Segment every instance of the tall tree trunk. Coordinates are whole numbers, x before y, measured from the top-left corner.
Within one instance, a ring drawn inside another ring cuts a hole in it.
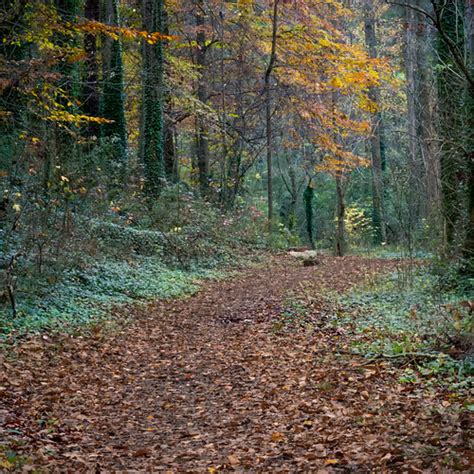
[[[433,79],[430,59],[433,55],[432,46],[433,41],[428,32],[427,19],[423,14],[408,6],[405,10],[405,68],[407,77],[408,135],[411,180],[410,186],[414,196],[419,196],[421,188],[425,199],[419,200],[419,208],[413,210],[416,216],[420,214],[430,218],[434,225],[439,219],[440,209],[440,166],[435,144],[435,136],[434,99],[432,92]],[[426,8],[422,0],[415,0],[414,7]]]
[[[164,128],[164,162],[166,179],[171,182],[179,182],[179,174],[175,141],[176,129],[171,116],[173,108],[169,87],[168,85],[164,85],[163,91],[164,111],[164,120],[163,124]],[[164,34],[169,36],[169,19],[166,4],[163,7],[163,18],[162,25]],[[168,40],[163,40],[163,48],[168,44]],[[165,69],[163,66],[163,81],[165,76]]]
[[[112,186],[123,185],[125,178],[126,168],[128,157],[128,148],[127,129],[125,113],[124,71],[122,53],[122,45],[120,39],[112,40],[106,38],[104,42],[103,59],[103,83],[102,116],[114,122],[102,125],[102,135],[111,140],[113,153],[111,166],[113,179]],[[107,24],[116,25],[120,24],[119,17],[118,0],[106,0],[105,5],[104,20]]]
[[[408,116],[408,129],[409,151],[412,168],[417,161],[417,125],[415,101],[416,87],[416,77],[415,72],[417,63],[415,30],[416,26],[415,13],[412,8],[406,6],[405,11],[405,67],[407,78],[407,94]]]
[[[271,92],[270,81],[276,58],[276,47],[278,23],[278,8],[279,0],[273,0],[272,28],[271,51],[267,68],[266,68],[264,80],[265,104],[266,142],[267,174],[268,217],[269,227],[272,230],[273,212],[273,182],[272,159],[272,131],[271,108]]]
[[[21,163],[20,157],[22,154],[18,145],[18,130],[24,129],[30,125],[26,123],[24,111],[25,109],[25,99],[22,94],[17,91],[13,84],[8,85],[10,86],[0,88],[0,110],[6,112],[5,117],[9,118],[0,120],[0,145],[3,157],[0,160],[4,165],[8,171],[10,184],[12,185],[24,171],[20,165]],[[25,14],[28,2],[26,0],[22,0],[17,2],[1,15],[0,28],[0,33],[1,37],[6,39],[23,33],[25,28]],[[19,44],[6,41],[0,41],[0,55],[7,61],[20,61],[26,59],[29,54],[30,46],[23,43]],[[5,205],[8,200],[7,196],[0,198],[0,206]],[[8,150],[7,154],[4,150]]]
[[[207,80],[207,49],[205,28],[206,20],[204,0],[196,0],[196,7],[195,20],[197,29],[196,36],[197,49],[196,56],[196,60],[201,76],[198,81],[197,90],[197,96],[200,102],[206,104],[208,99]],[[209,195],[210,185],[209,155],[209,148],[208,139],[209,131],[204,117],[200,113],[196,118],[196,157],[199,175],[199,184],[201,193],[204,197]]]
[[[228,153],[227,167],[224,178],[225,199],[224,203],[226,208],[230,209],[234,206],[236,198],[243,180],[243,177],[241,173],[242,155],[244,147],[244,141],[240,133],[238,137],[230,148],[230,153]],[[244,49],[240,43],[238,55],[238,67],[236,76],[236,92],[235,96],[237,115],[234,119],[234,129],[240,130],[243,135],[246,126],[245,112],[243,107],[244,101],[243,84],[245,72]]]
[[[461,48],[463,35],[462,19],[459,15],[458,6],[453,1],[441,4],[435,3],[435,13],[439,19],[437,49],[439,60],[439,65],[437,78],[439,107],[439,135],[442,140],[440,153],[441,157],[441,173],[443,208],[445,224],[445,238],[448,252],[453,250],[459,222],[461,217],[462,201],[460,177],[462,170],[462,151],[464,122],[463,117],[463,107],[461,94],[454,92],[464,89],[464,84],[458,71],[463,68],[456,60],[456,56],[453,52],[452,43],[457,48]]]
[[[466,150],[468,181],[468,219],[466,236],[463,247],[463,252],[468,264],[466,267],[468,275],[472,277],[474,274],[474,180],[474,86],[468,83],[466,92],[467,114],[467,131]],[[472,77],[474,77],[474,0],[466,0],[466,49],[468,61],[468,68]]]
[[[382,145],[381,140],[382,114],[378,111],[371,114],[371,135],[370,139],[372,162],[372,172],[373,224],[376,234],[376,244],[386,240],[386,230],[384,206],[384,187],[383,178]],[[377,58],[377,43],[374,4],[372,0],[366,0],[365,7],[364,23],[366,47],[371,58]],[[380,106],[379,93],[377,87],[371,87],[369,90],[369,98],[376,106]]]
[[[314,218],[313,207],[314,189],[312,184],[312,180],[310,179],[303,194],[304,208],[305,209],[306,227],[309,242],[312,249],[316,248],[315,247],[314,234]]]
[[[345,233],[345,201],[343,179],[343,175],[339,171],[336,175],[336,221],[337,219],[335,242],[335,250],[336,256],[342,257],[345,253],[346,248]]]
[[[166,179],[170,182],[178,182],[179,180],[178,159],[177,161],[175,129],[172,120],[166,117],[164,121],[164,162]],[[168,102],[166,107],[169,114],[171,111],[171,104]]]
[[[94,116],[99,116],[100,110],[100,99],[98,83],[99,79],[99,68],[97,54],[97,43],[95,34],[85,34],[84,39],[84,48],[86,56],[85,61],[85,67],[84,82],[82,94],[83,110],[87,115]],[[84,15],[86,19],[93,21],[99,21],[100,17],[100,9],[99,0],[86,0],[84,8]],[[99,136],[99,128],[97,123],[91,122],[88,127],[89,136]]]
[[[441,210],[440,169],[439,156],[436,148],[435,111],[434,83],[433,64],[433,37],[428,26],[426,17],[419,12],[414,12],[417,23],[416,30],[416,45],[417,73],[419,77],[417,84],[418,88],[415,95],[416,102],[417,128],[421,158],[424,165],[426,196],[426,214],[435,225],[439,220]],[[417,4],[422,8],[427,8],[422,0],[417,0]]]
[[[297,197],[298,189],[297,191],[296,172],[294,164],[293,162],[289,167],[288,171],[290,182],[290,201],[288,217],[288,230],[293,233],[296,223],[296,213]]]
[[[166,170],[164,158],[165,145],[163,108],[164,104],[164,59],[163,42],[161,40],[151,45],[145,40],[142,47],[143,57],[143,101],[142,105],[143,123],[142,127],[143,155],[145,179],[145,192],[150,196],[156,196],[160,193],[166,178]],[[142,0],[143,27],[146,31],[163,33],[164,7],[163,0]]]
[[[46,147],[44,151],[44,174],[45,182],[51,179],[54,166],[59,165],[63,167],[63,169],[74,168],[81,163],[80,150],[75,139],[71,133],[63,127],[56,123],[52,123],[55,133],[55,154],[49,152]],[[78,62],[60,61],[56,64],[55,68],[61,77],[58,84],[65,94],[58,102],[69,111],[75,113],[79,112],[77,105],[77,100],[81,98],[80,81],[80,71]],[[80,10],[79,5],[79,0],[55,0],[57,12],[62,21],[72,24],[77,23],[77,16]],[[68,48],[80,46],[79,42],[75,39],[64,33],[58,33],[54,35],[54,43],[60,48]],[[69,128],[79,132],[79,127],[71,124]],[[49,195],[51,188],[44,187],[45,195]]]

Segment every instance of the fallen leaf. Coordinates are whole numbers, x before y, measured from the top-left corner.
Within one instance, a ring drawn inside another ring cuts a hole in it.
[[[276,442],[280,442],[283,441],[284,437],[284,435],[280,432],[274,432],[271,437],[272,441]]]
[[[233,466],[240,464],[240,461],[238,457],[232,454],[227,457],[229,463]]]
[[[146,448],[139,448],[139,449],[135,451],[132,455],[134,457],[142,457],[150,455],[151,453],[150,449]]]

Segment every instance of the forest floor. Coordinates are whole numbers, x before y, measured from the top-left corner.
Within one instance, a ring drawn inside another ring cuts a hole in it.
[[[334,309],[324,295],[328,289],[343,292],[372,273],[393,271],[398,262],[350,257],[339,259],[323,256],[315,267],[303,267],[300,261],[286,255],[270,258],[263,266],[247,269],[223,281],[208,282],[195,296],[180,300],[163,301],[121,311],[134,313],[126,324],[93,328],[81,334],[31,337],[0,354],[0,470],[80,472],[146,471],[161,472],[370,472],[431,472],[468,471],[474,467],[474,455],[468,448],[473,436],[471,415],[460,409],[462,402],[448,392],[400,382],[400,368],[385,360],[367,360],[350,353],[351,330],[326,323]],[[281,317],[292,312],[291,303],[295,298],[304,303],[304,316],[288,321]]]

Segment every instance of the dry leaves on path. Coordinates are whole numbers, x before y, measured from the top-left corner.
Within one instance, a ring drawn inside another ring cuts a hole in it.
[[[302,291],[311,296],[311,311],[315,321],[332,309],[319,297],[323,287],[342,292],[369,274],[394,269],[396,262],[349,257],[341,259],[321,257],[318,266],[306,267],[286,256],[271,259],[265,267],[247,270],[241,276],[207,285],[199,294],[185,300],[160,302],[135,310],[133,325],[112,334],[97,333],[76,337],[32,338],[0,358],[0,443],[4,443],[0,467],[49,472],[127,471],[216,472],[222,471],[277,472],[444,472],[448,469],[468,472],[474,460],[469,446],[472,422],[455,399],[446,404],[444,395],[398,384],[397,369],[381,363],[361,367],[360,360],[337,350],[348,336],[343,330],[315,325],[312,331],[275,332],[273,321],[283,312],[286,296]]]

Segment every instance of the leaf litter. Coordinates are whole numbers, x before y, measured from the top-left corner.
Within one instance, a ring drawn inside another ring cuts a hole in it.
[[[230,279],[210,283],[197,295],[181,300],[159,301],[144,307],[128,308],[127,323],[110,332],[98,327],[92,332],[75,335],[33,336],[0,355],[0,470],[47,472],[133,471],[174,472],[422,472],[471,471],[474,465],[472,413],[464,409],[465,399],[429,387],[399,383],[399,368],[383,360],[364,365],[361,358],[347,352],[351,332],[325,323],[334,308],[323,296],[326,290],[343,292],[372,274],[394,270],[398,262],[354,257],[336,258],[321,256],[317,266],[303,267],[300,262],[285,255],[270,258],[264,266],[248,269]],[[287,312],[287,299],[295,296],[305,299],[305,316],[296,326],[276,325]]]

